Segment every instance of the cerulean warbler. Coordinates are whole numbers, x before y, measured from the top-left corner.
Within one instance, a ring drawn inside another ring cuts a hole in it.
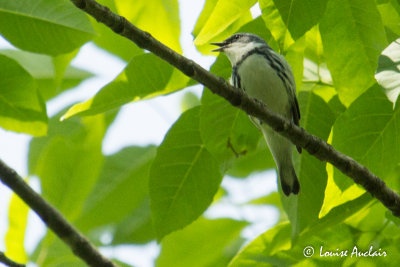
[[[273,50],[263,39],[256,35],[247,33],[237,33],[222,42],[212,44],[220,47],[212,51],[219,51],[225,53],[229,59],[232,65],[232,81],[234,86],[243,90],[250,96],[262,101],[271,110],[282,115],[294,123],[299,126],[300,112],[296,95],[296,87],[292,71],[290,66],[284,58]],[[293,165],[292,155],[293,145],[290,141],[276,132],[270,127],[251,117],[252,121],[262,132],[276,163],[281,183],[282,190],[287,197],[291,193],[298,194],[300,187]],[[301,148],[297,147],[298,152],[301,153]]]

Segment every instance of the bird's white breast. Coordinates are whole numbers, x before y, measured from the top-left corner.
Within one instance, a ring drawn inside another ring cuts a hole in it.
[[[242,86],[249,95],[263,101],[270,109],[285,116],[289,116],[289,106],[288,95],[285,86],[282,81],[276,73],[274,69],[272,69],[265,58],[258,54],[253,54],[245,59],[238,68],[238,73],[240,77]]]

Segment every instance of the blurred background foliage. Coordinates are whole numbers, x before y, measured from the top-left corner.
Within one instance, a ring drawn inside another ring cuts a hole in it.
[[[392,215],[376,200],[333,167],[312,157],[305,150],[301,155],[295,154],[296,170],[301,182],[301,194],[287,198],[279,191],[236,205],[271,206],[279,213],[277,221],[271,219],[273,226],[254,239],[245,241],[242,231],[251,223],[245,218],[212,218],[202,215],[206,210],[221,203],[228,194],[219,185],[226,176],[244,179],[253,174],[276,168],[272,158],[260,134],[243,113],[206,89],[200,96],[189,91],[182,98],[182,114],[171,127],[160,145],[128,146],[110,155],[102,153],[103,139],[123,105],[174,93],[197,84],[160,59],[114,33],[79,10],[66,0],[0,0],[0,34],[16,48],[0,50],[0,128],[31,135],[28,161],[29,177],[39,177],[41,195],[53,205],[97,246],[111,248],[123,245],[144,245],[158,240],[162,247],[155,266],[338,266],[396,266],[400,260],[400,220]],[[207,0],[193,30],[193,44],[203,55],[211,55],[209,42],[220,41],[236,32],[250,32],[260,35],[289,61],[295,75],[301,114],[301,126],[366,166],[396,191],[400,191],[400,110],[398,99],[400,88],[400,4],[395,0]],[[69,64],[87,41],[127,63],[121,73],[89,99],[64,108],[56,115],[48,119],[46,108],[47,102],[95,75]],[[99,0],[104,4],[176,51],[181,52],[181,25],[178,0]],[[82,266],[82,262],[48,230],[31,255],[27,255],[23,245],[29,210],[17,197],[12,197],[9,209],[9,226],[5,240],[7,255],[16,261],[35,263],[39,266]],[[323,251],[353,250],[354,245],[361,251],[386,251],[387,257],[321,257],[319,249],[323,247]],[[227,59],[219,54],[209,70],[229,80],[231,67]],[[315,248],[315,256],[308,258],[302,254],[307,245]],[[261,9],[259,16],[252,16],[250,9],[256,5]]]

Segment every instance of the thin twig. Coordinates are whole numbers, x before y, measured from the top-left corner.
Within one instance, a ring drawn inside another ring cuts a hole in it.
[[[4,184],[10,188],[33,210],[34,210],[47,226],[64,242],[72,249],[73,253],[85,261],[88,265],[93,266],[115,267],[116,266],[108,259],[101,255],[99,251],[75,228],[52,206],[48,203],[27,184],[25,182],[14,170],[9,167],[0,159],[0,179]]]
[[[177,53],[154,38],[148,33],[141,30],[129,22],[127,19],[112,12],[106,7],[101,5],[93,0],[71,0],[75,5],[93,17],[98,21],[104,24],[118,34],[127,38],[135,43],[140,47],[153,53],[169,63],[188,76],[202,84],[208,88],[214,93],[219,95],[227,100],[234,106],[238,107],[250,115],[258,118],[262,121],[266,123],[282,135],[289,139],[296,145],[300,146],[320,160],[329,162],[346,175],[353,179],[354,182],[361,185],[373,196],[382,202],[395,216],[400,217],[400,196],[388,187],[384,182],[362,165],[353,159],[339,152],[323,140],[315,136],[310,134],[303,129],[291,123],[281,116],[272,112],[262,103],[248,96],[241,90],[239,90],[227,83],[224,79],[209,72],[194,62]]]
[[[25,265],[24,264],[20,264],[15,262],[9,258],[2,252],[0,252],[0,263],[2,263],[6,266],[15,267],[25,267]]]

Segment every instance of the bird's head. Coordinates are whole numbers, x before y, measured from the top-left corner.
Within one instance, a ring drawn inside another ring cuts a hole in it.
[[[243,56],[250,51],[256,48],[256,47],[267,46],[267,43],[260,37],[254,34],[246,33],[236,33],[222,42],[210,43],[213,45],[219,46],[220,47],[211,51],[216,52],[222,52],[226,54],[233,65]]]

